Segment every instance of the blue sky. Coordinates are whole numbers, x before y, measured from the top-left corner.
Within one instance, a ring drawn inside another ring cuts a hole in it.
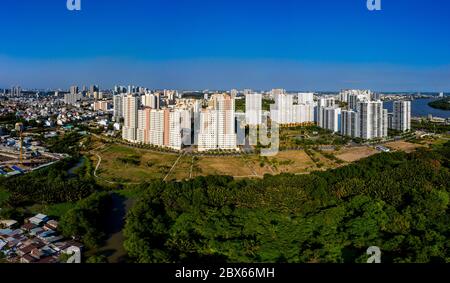
[[[2,38],[0,45],[0,88],[18,84],[30,88],[66,88],[72,84],[87,85],[96,83],[107,89],[116,83],[144,85],[151,88],[210,89],[248,88],[261,89],[280,87],[295,90],[338,90],[342,88],[369,88],[381,91],[450,91],[450,0],[382,0],[382,11],[371,12],[366,9],[366,0],[152,0],[82,0],[82,11],[74,12],[66,10],[66,0],[2,0],[0,4],[1,15],[0,30]]]

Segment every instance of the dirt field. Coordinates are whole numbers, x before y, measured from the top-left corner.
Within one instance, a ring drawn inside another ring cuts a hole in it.
[[[375,149],[371,147],[365,146],[361,147],[346,148],[336,153],[335,152],[336,157],[346,162],[353,162],[373,155],[380,152]]]
[[[97,175],[105,180],[114,182],[135,183],[157,179],[163,179],[167,176],[166,180],[184,180],[196,177],[216,174],[233,176],[237,178],[251,177],[260,178],[267,174],[278,174],[282,173],[305,174],[317,170],[323,170],[343,165],[313,150],[314,158],[318,159],[317,164],[303,150],[279,152],[275,157],[263,157],[256,155],[250,155],[234,157],[219,156],[215,157],[194,157],[186,155],[181,157],[175,167],[170,171],[179,155],[161,153],[119,145],[113,145],[94,151],[91,158],[95,167],[98,161],[98,153],[102,160]],[[353,162],[379,153],[376,149],[366,146],[345,148],[337,152],[329,152],[346,163]],[[420,145],[400,141],[386,144],[386,146],[395,150],[412,151]]]
[[[390,142],[385,144],[386,147],[396,151],[403,151],[408,153],[412,152],[418,148],[423,146],[419,144],[416,144],[403,141],[396,141],[394,142]]]
[[[267,174],[293,173],[296,174],[308,173],[319,169],[310,157],[303,151],[293,151],[279,152],[275,157],[263,157],[255,155],[232,157],[221,156],[215,157],[202,157],[182,156],[171,171],[173,165],[179,156],[172,154],[167,154],[161,153],[119,145],[114,145],[94,151],[91,158],[95,167],[98,162],[98,154],[102,158],[97,174],[101,178],[105,180],[114,182],[135,183],[157,179],[162,179],[167,176],[166,180],[184,180],[196,177],[216,174],[233,176],[237,178],[251,177],[260,178]],[[317,154],[324,166],[323,168],[329,168],[334,166],[334,164],[319,154]]]
[[[253,176],[254,174],[251,168],[248,167],[245,161],[242,157],[200,157],[196,163],[200,170],[200,171],[196,173],[196,176],[201,175],[209,175],[213,174],[228,175],[238,177],[246,177]]]
[[[245,158],[247,167],[251,168],[252,172],[256,175],[262,177],[266,174],[276,174],[277,170],[271,166],[272,165],[268,162],[262,162],[263,158],[255,155],[256,156],[246,156]]]
[[[284,152],[280,152],[274,157],[269,158],[276,170],[276,173],[300,173],[309,172],[317,169],[314,163],[308,155],[303,151],[288,151]]]

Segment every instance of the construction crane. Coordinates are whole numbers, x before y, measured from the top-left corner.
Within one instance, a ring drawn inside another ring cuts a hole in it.
[[[23,135],[24,127],[23,123],[16,123],[15,128],[16,132],[20,133],[19,134],[20,145],[19,154],[19,164],[22,165],[23,163]]]

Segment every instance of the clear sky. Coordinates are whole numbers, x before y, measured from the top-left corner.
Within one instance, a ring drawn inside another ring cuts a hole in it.
[[[382,0],[382,11],[367,11],[366,0],[127,0],[82,0],[82,11],[76,12],[66,10],[66,0],[0,0],[0,88],[18,84],[25,88],[67,88],[73,84],[99,84],[104,88],[110,88],[115,84],[134,84],[154,88],[205,89],[221,89],[242,88],[265,89],[282,87],[291,90],[338,90],[342,88],[369,88],[379,91],[450,91],[450,0]]]

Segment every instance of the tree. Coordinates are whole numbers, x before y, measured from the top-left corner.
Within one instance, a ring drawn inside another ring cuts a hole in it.
[[[383,262],[448,262],[450,243],[448,238],[450,186],[448,186],[450,149],[448,144],[433,150],[422,150],[409,154],[397,152],[380,154],[341,168],[299,176],[287,174],[275,176],[266,175],[262,180],[245,179],[237,181],[227,176],[216,176],[200,177],[184,182],[157,182],[140,186],[145,192],[128,214],[124,233],[126,238],[124,246],[133,260],[143,263],[166,262],[208,263],[239,262],[365,262],[367,258],[366,250],[370,246],[377,245],[383,250]]]

